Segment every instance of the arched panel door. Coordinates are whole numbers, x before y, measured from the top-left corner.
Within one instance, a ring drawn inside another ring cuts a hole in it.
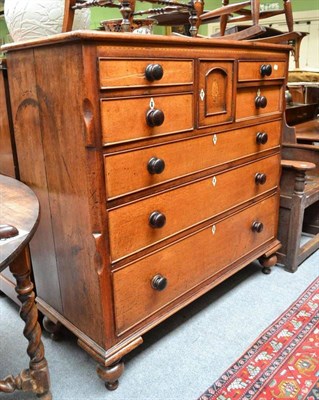
[[[233,96],[233,61],[201,61],[200,64],[199,100],[199,119],[198,123],[200,127],[232,122],[234,113]]]

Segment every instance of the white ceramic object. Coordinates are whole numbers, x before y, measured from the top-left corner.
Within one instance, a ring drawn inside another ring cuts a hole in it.
[[[5,0],[4,7],[4,13],[7,26],[13,41],[17,41],[33,39],[58,33],[61,33],[64,11],[64,0]],[[84,9],[80,11],[76,11],[73,29],[86,29],[89,27],[90,19],[90,13],[89,9]]]

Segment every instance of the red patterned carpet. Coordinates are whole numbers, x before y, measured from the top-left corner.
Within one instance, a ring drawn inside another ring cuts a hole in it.
[[[306,400],[319,400],[319,276],[296,301],[270,326],[265,330],[245,353],[201,396],[198,400],[270,400],[283,399]]]

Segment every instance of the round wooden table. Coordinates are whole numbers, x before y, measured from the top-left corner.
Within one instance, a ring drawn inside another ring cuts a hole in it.
[[[17,282],[15,289],[21,302],[20,316],[25,322],[24,334],[29,342],[27,352],[30,358],[29,368],[23,371],[16,377],[11,375],[0,381],[0,392],[11,393],[17,390],[32,392],[43,400],[51,400],[50,383],[47,362],[44,356],[44,348],[41,339],[41,330],[38,320],[38,311],[35,302],[35,296],[30,278],[30,264],[27,244],[31,239],[37,227],[39,219],[39,203],[37,198],[30,188],[15,179],[0,175],[0,273],[4,268],[9,267]]]

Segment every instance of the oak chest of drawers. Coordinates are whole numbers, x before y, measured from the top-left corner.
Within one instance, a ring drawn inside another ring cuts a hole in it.
[[[122,357],[142,342],[142,334],[255,259],[260,259],[266,270],[276,262],[275,253],[281,245],[276,238],[278,217],[278,187],[280,172],[280,146],[284,88],[287,71],[288,47],[249,43],[120,34],[74,32],[22,44],[6,46],[14,128],[21,179],[37,193],[42,207],[41,224],[30,247],[40,309],[51,321],[62,323],[78,337],[79,344],[99,362],[98,374],[113,390],[123,369]]]

